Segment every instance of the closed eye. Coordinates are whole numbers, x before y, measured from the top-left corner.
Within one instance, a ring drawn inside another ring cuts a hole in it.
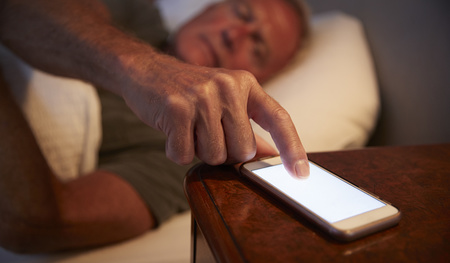
[[[252,10],[249,5],[246,1],[234,1],[233,6],[233,10],[236,16],[240,19],[245,22],[249,22],[253,21],[254,18]]]
[[[254,46],[253,47],[252,52],[252,56],[256,59],[255,63],[259,66],[263,66],[266,62],[269,55],[269,50],[266,44],[266,43],[262,37],[259,33],[254,33],[256,34],[252,34],[252,38]]]

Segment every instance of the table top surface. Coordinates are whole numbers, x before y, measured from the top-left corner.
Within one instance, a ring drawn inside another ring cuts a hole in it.
[[[195,219],[217,260],[221,262],[294,262],[312,260],[316,262],[331,261],[359,261],[381,262],[390,261],[441,262],[450,261],[450,144],[437,145],[369,148],[357,150],[309,154],[309,159],[382,198],[391,202],[402,211],[402,218],[399,225],[389,229],[349,243],[341,243],[333,240],[312,225],[258,188],[251,182],[242,177],[233,167],[227,166],[214,167],[203,164],[192,169],[186,178],[185,189]]]

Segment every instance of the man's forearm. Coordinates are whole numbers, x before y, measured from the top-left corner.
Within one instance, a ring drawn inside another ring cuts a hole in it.
[[[40,253],[65,249],[87,247],[115,242],[135,236],[154,226],[154,221],[145,204],[135,190],[126,182],[116,175],[103,171],[96,171],[67,183],[62,184],[52,172],[38,146],[30,128],[8,89],[0,71],[0,245],[15,252]]]
[[[85,80],[101,87],[119,94],[122,86],[120,76],[125,76],[124,72],[134,59],[140,57],[144,54],[149,62],[152,55],[157,55],[152,48],[127,35],[112,25],[106,8],[99,1],[89,0],[62,1],[58,0],[3,0],[0,18],[0,39],[5,45],[33,66],[53,74]]]

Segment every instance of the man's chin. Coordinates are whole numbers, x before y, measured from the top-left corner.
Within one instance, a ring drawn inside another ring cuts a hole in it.
[[[196,57],[191,57],[187,56],[181,59],[187,63],[199,66],[210,67],[212,66],[210,62],[209,64],[206,60]]]

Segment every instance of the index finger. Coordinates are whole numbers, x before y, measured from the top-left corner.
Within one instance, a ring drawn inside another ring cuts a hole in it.
[[[309,165],[306,153],[299,137],[296,129],[291,119],[289,114],[281,105],[268,95],[260,87],[253,89],[249,95],[248,112],[249,117],[253,119],[257,123],[264,129],[270,133],[280,153],[284,165],[287,170],[293,177],[304,178],[309,176]]]

